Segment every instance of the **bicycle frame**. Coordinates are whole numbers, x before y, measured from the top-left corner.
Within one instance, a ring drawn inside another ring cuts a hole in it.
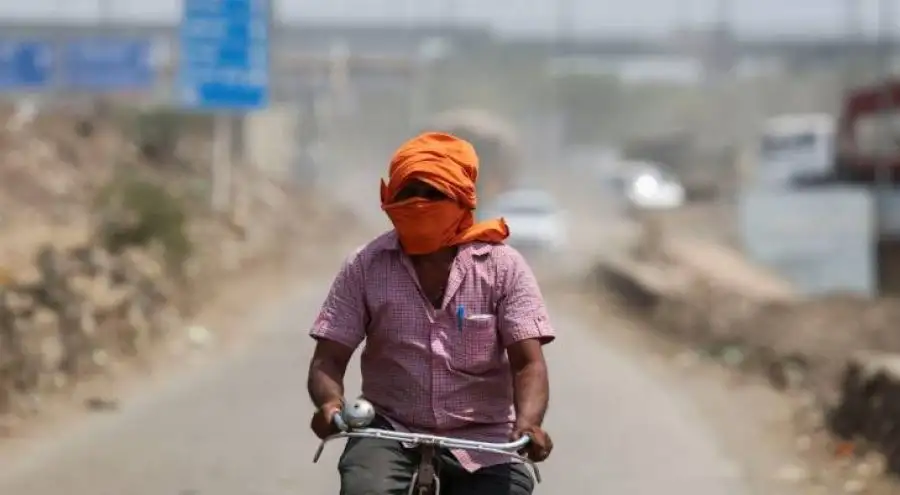
[[[537,483],[541,482],[540,472],[535,463],[517,452],[530,443],[530,438],[526,436],[516,441],[505,443],[497,443],[483,442],[416,433],[408,433],[369,427],[350,428],[346,419],[337,413],[334,418],[335,425],[342,431],[322,440],[315,453],[313,462],[317,463],[327,443],[334,440],[345,438],[368,438],[395,441],[418,448],[421,454],[421,460],[412,480],[409,495],[428,495],[440,493],[440,480],[433,463],[438,449],[458,449],[504,455],[524,463],[530,467]]]

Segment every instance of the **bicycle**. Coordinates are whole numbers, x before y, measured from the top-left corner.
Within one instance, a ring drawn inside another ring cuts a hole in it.
[[[438,449],[460,449],[506,455],[528,465],[531,469],[536,483],[542,482],[540,472],[535,463],[518,452],[528,444],[530,438],[525,436],[516,441],[505,443],[480,442],[425,434],[407,433],[377,428],[368,428],[375,418],[375,410],[371,403],[363,399],[358,399],[351,404],[345,405],[341,412],[335,414],[333,420],[340,432],[322,440],[313,458],[313,463],[317,463],[328,442],[343,438],[369,438],[395,441],[414,446],[419,451],[421,459],[413,476],[408,495],[440,495],[440,479],[435,464]]]

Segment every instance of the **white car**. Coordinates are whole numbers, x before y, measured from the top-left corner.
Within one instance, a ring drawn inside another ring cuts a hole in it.
[[[541,190],[522,189],[503,193],[491,204],[486,209],[484,218],[504,217],[510,229],[510,236],[506,242],[524,254],[560,252],[567,244],[567,231],[563,211],[551,195]]]
[[[625,163],[619,172],[616,182],[629,206],[638,209],[669,209],[681,207],[685,202],[685,189],[675,177],[665,172],[663,168],[654,164],[642,162]]]

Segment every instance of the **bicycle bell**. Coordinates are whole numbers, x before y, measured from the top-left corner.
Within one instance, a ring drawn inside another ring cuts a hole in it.
[[[373,405],[368,401],[362,398],[358,398],[352,402],[345,404],[341,412],[341,416],[349,428],[365,428],[371,424],[375,417],[375,410]]]

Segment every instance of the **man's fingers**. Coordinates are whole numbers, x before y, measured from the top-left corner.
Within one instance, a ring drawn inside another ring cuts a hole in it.
[[[333,417],[333,412],[323,408],[323,409],[315,412],[311,420],[310,426],[316,436],[323,439],[338,432],[339,431]]]
[[[549,447],[536,445],[529,451],[529,457],[532,461],[537,462],[541,462],[548,458],[552,450],[552,447]]]
[[[546,459],[550,454],[553,448],[553,443],[549,436],[543,430],[535,428],[536,429],[517,429],[512,432],[511,437],[513,441],[517,440],[525,435],[529,435],[531,441],[518,451],[521,454],[525,455],[531,460],[535,462],[540,462]]]
[[[542,462],[548,458],[549,456],[549,452],[545,451],[541,451],[531,459],[535,462]]]
[[[549,436],[545,432],[541,431],[537,438],[534,438],[529,452],[529,457],[535,462],[540,462],[546,459],[552,451],[553,447],[553,443]]]

